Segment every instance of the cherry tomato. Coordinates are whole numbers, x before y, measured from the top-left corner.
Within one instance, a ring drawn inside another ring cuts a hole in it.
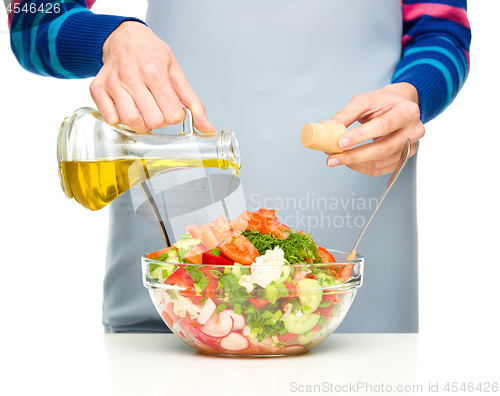
[[[232,234],[232,237],[227,240],[217,247],[230,259],[241,264],[252,264],[259,255],[258,250],[253,246],[251,242],[242,235]]]

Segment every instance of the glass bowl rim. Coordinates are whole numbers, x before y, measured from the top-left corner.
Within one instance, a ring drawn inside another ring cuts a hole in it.
[[[357,253],[356,254],[356,258],[353,260],[348,260],[324,263],[311,263],[289,264],[290,266],[295,268],[299,268],[303,266],[312,266],[316,267],[329,266],[336,266],[334,265],[342,266],[352,264],[363,264],[364,260],[363,256]],[[213,266],[224,268],[234,268],[234,265],[210,264],[178,263],[170,263],[152,258],[147,258],[145,254],[141,257],[141,261],[143,265],[151,263],[166,264],[174,264],[176,265],[181,264],[184,266],[200,266],[204,267]],[[329,253],[338,253],[347,255],[351,252],[325,248]],[[256,268],[249,264],[242,264],[238,263],[238,267],[243,268]],[[264,265],[269,268],[276,267],[281,267],[281,265]]]
[[[355,290],[362,286],[364,261],[364,257],[356,253],[356,259],[347,261],[324,263],[312,263],[290,264],[293,268],[298,268],[305,266],[316,268],[338,266],[352,265],[357,268],[359,272],[354,278],[350,278],[344,282],[335,285],[323,286],[320,289],[329,291],[344,292]],[[142,256],[141,260],[143,277],[143,284],[146,288],[151,289],[176,290],[182,291],[186,288],[174,285],[169,285],[158,281],[148,276],[148,268],[151,263],[162,265],[169,264],[178,265],[175,263],[169,263],[159,260],[146,258],[146,256]],[[202,264],[182,263],[183,266],[209,267],[228,268],[233,269],[235,265]],[[330,252],[349,255],[349,252],[331,249],[325,249]],[[245,268],[252,269],[251,265],[240,265],[236,267],[241,269]],[[264,267],[278,267],[278,265],[267,265]]]

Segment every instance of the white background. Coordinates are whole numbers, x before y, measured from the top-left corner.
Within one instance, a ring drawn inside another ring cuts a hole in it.
[[[94,106],[88,90],[91,80],[67,81],[36,76],[23,70],[11,54],[6,22],[4,17],[0,25],[1,82],[0,99],[1,132],[0,148],[2,155],[0,207],[3,235],[1,239],[2,275],[0,279],[0,296],[3,343],[15,336],[24,338],[28,343],[18,346],[21,351],[28,349],[30,336],[34,332],[52,337],[56,334],[101,334],[101,295],[107,233],[107,209],[91,213],[65,197],[59,186],[56,157],[56,135],[62,119],[81,106]],[[498,357],[498,317],[500,298],[498,279],[500,275],[498,254],[499,238],[498,149],[500,142],[500,127],[498,123],[500,108],[499,90],[498,23],[500,4],[498,0],[469,1],[469,16],[473,31],[470,77],[459,96],[446,112],[426,126],[427,132],[421,143],[418,163],[418,184],[420,319],[420,336],[435,342],[435,347],[486,348]],[[147,2],[138,0],[99,0],[93,10],[97,12],[145,17]]]

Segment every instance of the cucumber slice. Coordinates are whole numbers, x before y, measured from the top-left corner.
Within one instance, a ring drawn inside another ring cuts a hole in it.
[[[177,247],[179,249],[183,248],[187,250],[190,250],[193,245],[197,245],[202,242],[201,241],[201,240],[193,238],[189,239],[182,239],[179,241],[173,244],[173,246]]]
[[[282,283],[289,277],[290,273],[290,266],[288,265],[284,265],[283,268],[283,272],[282,270],[283,275],[274,283],[278,284]]]
[[[319,314],[313,314],[303,315],[298,318],[295,312],[291,312],[287,319],[284,321],[284,325],[288,332],[296,334],[302,334],[310,332],[314,326],[318,323],[321,315]]]
[[[166,264],[158,265],[151,271],[150,272],[150,276],[155,279],[158,280],[164,280],[168,278],[174,271],[177,267],[175,264],[170,264],[164,263]],[[151,265],[150,268],[151,270]]]
[[[173,257],[169,257],[166,262],[169,263],[177,264],[180,263],[179,258],[180,257],[177,256]]]
[[[167,261],[167,262],[172,258],[178,258],[179,256],[178,249],[172,249],[167,252],[160,255],[158,260],[163,261]]]
[[[305,337],[304,335],[300,335],[298,338],[298,341],[303,345],[309,344],[316,333],[317,332],[311,332]]]
[[[241,269],[238,267],[242,265],[236,262],[235,262],[232,269],[232,273],[238,281],[241,278],[242,274]]]
[[[168,257],[167,261],[173,258],[179,258],[178,250],[177,249],[173,249],[168,252],[167,253]]]
[[[323,293],[320,283],[314,279],[306,278],[297,282],[299,296],[299,300],[302,310],[305,315],[309,314],[317,310],[319,306],[322,301],[322,297]]]

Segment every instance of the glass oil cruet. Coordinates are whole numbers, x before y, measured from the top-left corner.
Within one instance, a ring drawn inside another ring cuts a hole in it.
[[[57,153],[61,186],[67,196],[74,199],[83,206],[92,210],[99,210],[114,200],[132,187],[152,177],[165,172],[182,169],[206,167],[226,169],[231,169],[235,174],[239,171],[241,159],[237,140],[233,131],[219,131],[212,134],[204,134],[194,130],[191,112],[187,109],[182,132],[176,136],[151,133],[143,134],[136,133],[124,125],[112,126],[108,125],[97,111],[91,108],[80,108],[62,122],[58,137]]]
[[[232,130],[221,130],[212,134],[204,134],[194,130],[191,111],[186,108],[186,116],[181,134],[175,135],[168,135],[152,133],[142,134],[136,133],[124,125],[111,126],[104,121],[98,111],[85,107],[77,110],[63,121],[58,135],[57,150],[60,183],[63,190],[68,198],[73,198],[84,207],[96,211],[110,203],[132,187],[139,184],[146,197],[159,225],[166,245],[170,245],[165,228],[145,180],[166,172],[183,169],[205,167],[231,169],[235,178],[239,173],[241,160],[239,147],[235,134]]]

